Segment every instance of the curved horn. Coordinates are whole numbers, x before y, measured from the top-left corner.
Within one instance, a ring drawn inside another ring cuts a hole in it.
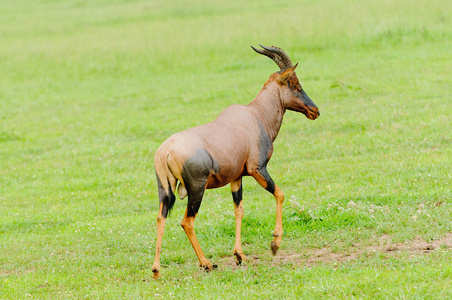
[[[279,66],[280,70],[284,70],[287,69],[286,65],[279,55],[279,54],[276,53],[268,50],[264,47],[261,45],[264,49],[265,50],[257,49],[252,46],[251,47],[254,51],[258,53],[266,56],[270,58]]]
[[[285,69],[291,68],[293,65],[289,57],[281,48],[272,46],[273,47],[267,47],[260,44],[259,45],[266,50],[276,54],[279,55],[285,66]]]

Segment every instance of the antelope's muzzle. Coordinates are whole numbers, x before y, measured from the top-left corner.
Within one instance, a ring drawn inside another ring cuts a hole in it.
[[[306,94],[303,89],[301,94],[305,105],[307,106],[308,110],[308,111],[306,115],[309,119],[314,120],[321,115],[317,107],[307,94]]]

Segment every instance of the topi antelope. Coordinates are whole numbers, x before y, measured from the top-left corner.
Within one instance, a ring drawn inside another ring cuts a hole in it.
[[[225,109],[213,122],[186,130],[173,135],[160,146],[155,155],[155,167],[157,178],[159,201],[159,210],[157,221],[156,255],[152,270],[156,279],[160,274],[160,252],[166,219],[175,202],[176,187],[181,200],[188,196],[187,207],[181,224],[189,239],[199,260],[200,267],[208,271],[216,267],[209,262],[203,253],[194,231],[194,221],[200,207],[205,190],[220,187],[230,183],[234,205],[236,222],[236,237],[233,252],[239,264],[246,259],[241,247],[241,224],[244,211],[242,200],[242,176],[251,176],[276,199],[276,223],[271,246],[272,253],[276,254],[281,242],[283,232],[282,219],[282,207],[284,195],[268,173],[267,166],[273,151],[273,143],[280,129],[286,109],[302,113],[312,121],[320,115],[317,107],[304,91],[295,73],[297,63],[294,67],[288,55],[281,49],[276,47],[266,47],[261,45],[262,49],[252,48],[258,53],[269,57],[279,66],[280,71],[272,74],[254,100],[247,105],[232,105]]]

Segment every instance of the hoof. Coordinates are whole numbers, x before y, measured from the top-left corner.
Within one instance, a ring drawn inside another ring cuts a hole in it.
[[[245,260],[245,256],[242,252],[241,254],[239,253],[235,253],[234,254],[236,257],[237,262],[236,260],[237,265],[242,265],[242,264]]]
[[[271,248],[273,255],[277,255],[276,254],[279,248],[273,240],[271,243]]]
[[[159,278],[160,276],[160,271],[156,269],[154,269],[152,270],[153,274],[153,279],[155,280]]]
[[[218,265],[212,265],[208,266],[200,266],[200,268],[204,269],[204,271],[208,273],[209,272],[213,270],[218,268]]]

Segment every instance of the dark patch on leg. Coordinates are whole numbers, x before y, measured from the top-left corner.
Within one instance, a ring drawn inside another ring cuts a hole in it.
[[[240,184],[240,186],[238,190],[236,191],[232,191],[232,195],[234,203],[238,206],[239,206],[239,205],[242,200],[242,184]]]
[[[205,187],[204,189],[205,183],[202,187],[198,187],[192,188],[187,189],[188,194],[187,211],[187,217],[195,217],[199,210],[202,200],[205,189]]]
[[[187,217],[194,217],[198,211],[201,204],[202,198],[206,187],[207,179],[211,173],[219,172],[219,168],[218,164],[205,149],[197,149],[194,155],[187,159],[183,165],[182,174],[181,173],[188,194],[187,213]]]
[[[275,183],[271,180],[272,181],[267,181],[267,185],[266,190],[269,191],[272,195],[275,191]]]
[[[274,194],[275,190],[275,184],[273,180],[269,174],[266,168],[262,168],[264,169],[259,169],[258,171],[262,176],[265,180],[267,184],[267,185],[265,188],[266,190],[272,194]]]
[[[259,127],[260,131],[259,152],[258,171],[262,176],[268,185],[264,188],[268,191],[273,194],[275,191],[275,184],[274,182],[268,173],[266,168],[269,160],[273,151],[273,147],[272,142],[265,129],[262,123],[258,120]]]
[[[238,206],[242,200],[242,189],[240,186],[240,189],[238,191],[234,192],[232,192],[233,199],[234,203]]]
[[[270,158],[273,151],[273,147],[272,142],[262,123],[258,120],[259,129],[260,133],[259,146],[259,157],[258,164],[259,168],[266,167],[267,164]]]
[[[160,205],[164,205],[162,207],[162,215],[165,219],[168,216],[175,203],[176,198],[175,195],[171,189],[169,182],[168,183],[169,188],[168,189],[168,194],[167,192],[163,187],[160,180],[157,175],[157,183],[158,187],[159,201]]]
[[[219,168],[218,164],[205,149],[197,149],[194,155],[185,161],[183,165],[182,174],[181,174],[184,181],[185,186],[195,187],[206,183],[207,179],[211,173],[219,173]]]

